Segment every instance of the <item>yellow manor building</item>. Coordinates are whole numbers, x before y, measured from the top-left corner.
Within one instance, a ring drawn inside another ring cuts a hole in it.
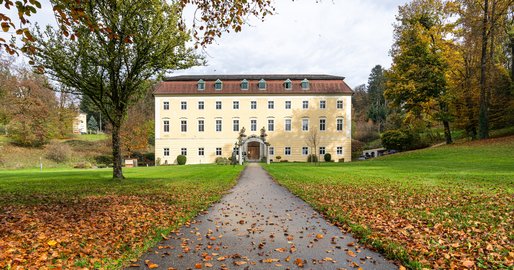
[[[319,154],[322,161],[324,153],[330,153],[333,160],[351,162],[351,97],[353,93],[349,86],[344,82],[344,76],[291,74],[289,75],[208,75],[178,76],[167,78],[157,86],[154,92],[155,100],[155,150],[156,164],[176,164],[178,155],[187,155],[187,164],[214,163],[217,157],[234,157],[241,161],[277,161],[281,160],[296,161],[307,161],[308,154]]]

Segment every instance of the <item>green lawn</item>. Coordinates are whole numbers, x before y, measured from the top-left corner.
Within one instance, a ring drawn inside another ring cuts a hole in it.
[[[165,235],[182,224],[217,200],[235,184],[235,180],[243,167],[239,166],[192,165],[188,166],[169,166],[133,168],[123,170],[127,179],[120,181],[111,180],[112,171],[108,169],[88,170],[75,170],[53,169],[41,172],[37,170],[22,170],[0,171],[0,223],[2,227],[0,231],[0,268],[30,267],[43,268],[62,267],[119,268],[131,259],[136,258],[150,245],[154,244]]]
[[[312,205],[332,220],[361,239],[361,241],[380,250],[391,258],[399,260],[409,268],[443,268],[475,266],[479,268],[513,268],[514,257],[514,137],[507,137],[490,140],[428,149],[398,154],[367,161],[344,164],[333,163],[316,166],[301,163],[273,164],[265,167],[275,179]]]

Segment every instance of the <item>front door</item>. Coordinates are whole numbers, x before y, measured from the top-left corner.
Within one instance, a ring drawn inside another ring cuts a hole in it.
[[[249,142],[247,146],[247,151],[248,149],[247,155],[249,160],[259,160],[260,156],[260,143],[258,142]]]

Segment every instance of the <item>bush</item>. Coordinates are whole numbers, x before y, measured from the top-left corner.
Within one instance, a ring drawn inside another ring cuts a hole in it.
[[[421,139],[418,133],[411,130],[405,130],[389,130],[383,133],[381,138],[382,144],[386,149],[391,150],[397,150],[401,151],[419,149],[424,148],[430,146],[426,141]]]
[[[107,168],[107,165],[105,164],[97,164],[97,168]]]
[[[331,154],[329,153],[325,153],[324,157],[324,161],[326,162],[330,162],[331,160]]]
[[[279,160],[283,157],[279,156],[274,157],[279,161],[281,161]]]
[[[307,162],[318,162],[318,158],[317,155],[313,154],[309,154],[311,155],[308,155],[307,160]]]
[[[187,157],[184,155],[178,155],[177,158],[177,164],[180,165],[185,165],[187,160]]]
[[[94,158],[96,163],[99,164],[109,164],[113,163],[113,159],[112,155],[99,155]]]
[[[284,162],[287,163],[289,161],[287,160],[280,160],[280,162]]]
[[[356,159],[363,154],[362,153],[362,152],[364,148],[364,143],[361,142],[357,140],[353,140],[352,138],[351,145],[352,155],[352,159]]]
[[[215,163],[218,165],[227,165],[229,164],[229,160],[227,158],[223,157],[218,157],[215,159]]]
[[[82,161],[84,162],[80,162],[76,163],[73,167],[75,168],[82,169],[87,169],[92,168],[92,164],[86,161]]]
[[[346,160],[343,158],[341,158],[337,161],[340,162],[344,162]]]
[[[46,154],[46,158],[50,160],[54,161],[58,163],[63,163],[67,161],[71,158],[72,152],[71,148],[68,145],[59,143],[53,143],[49,145],[48,145],[46,149],[47,153]]]

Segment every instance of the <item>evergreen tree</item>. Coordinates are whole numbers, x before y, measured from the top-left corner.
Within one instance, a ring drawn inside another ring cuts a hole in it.
[[[369,118],[379,125],[379,132],[383,131],[385,125],[386,119],[388,112],[386,101],[384,96],[385,86],[385,81],[384,70],[381,65],[376,65],[372,70],[368,80],[368,84],[367,91],[368,92],[370,105],[367,113]]]
[[[98,124],[94,116],[90,116],[88,121],[87,124],[88,130],[91,132],[97,133],[99,128],[98,129]]]

